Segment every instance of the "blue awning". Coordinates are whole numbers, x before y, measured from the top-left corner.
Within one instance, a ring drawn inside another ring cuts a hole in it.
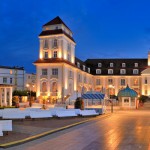
[[[99,93],[101,94],[96,93],[94,94],[83,94],[82,97],[84,99],[100,99],[98,100],[104,99],[104,96],[106,95]]]

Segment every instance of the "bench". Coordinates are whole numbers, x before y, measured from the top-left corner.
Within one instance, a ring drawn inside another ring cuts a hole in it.
[[[47,111],[43,110],[39,112],[37,110],[37,112],[35,111],[31,111],[30,114],[30,118],[34,119],[35,118],[48,118],[52,117],[52,115],[50,111]]]
[[[2,125],[0,123],[0,136],[3,136]]]
[[[6,112],[8,113],[3,113],[2,118],[5,119],[25,119],[25,113],[15,112]]]
[[[99,115],[98,112],[97,114],[95,110],[81,110],[80,113],[81,116],[94,116]]]
[[[59,117],[73,117],[77,116],[77,115],[74,110],[70,111],[72,110],[62,110],[64,111],[60,110],[57,110],[56,112],[56,116]]]
[[[12,120],[0,120],[0,135],[4,136],[3,135],[3,131],[6,131],[8,134],[8,131],[12,131]],[[1,132],[2,132],[2,133],[1,134]]]

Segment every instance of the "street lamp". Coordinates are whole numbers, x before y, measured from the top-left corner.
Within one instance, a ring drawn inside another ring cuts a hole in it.
[[[112,85],[109,85],[108,91],[109,90],[108,92],[111,105],[111,113],[113,113],[113,98],[111,101],[110,96],[110,89],[114,89],[116,87]]]
[[[30,84],[26,84],[26,87],[29,88],[30,93],[29,96],[29,105],[31,108],[31,87],[34,87],[34,85]]]

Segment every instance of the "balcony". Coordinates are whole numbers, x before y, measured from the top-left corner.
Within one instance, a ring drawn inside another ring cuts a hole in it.
[[[50,78],[57,78],[58,80],[58,75],[51,75]]]
[[[41,75],[40,78],[46,78],[47,80],[47,75]]]

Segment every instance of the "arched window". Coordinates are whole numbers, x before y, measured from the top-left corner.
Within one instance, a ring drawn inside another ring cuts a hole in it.
[[[42,92],[47,92],[47,84],[48,83],[44,82],[42,84]]]
[[[57,92],[57,84],[58,83],[54,82],[52,84],[52,92]]]
[[[48,40],[46,39],[45,38],[44,43],[43,49],[48,49]]]

